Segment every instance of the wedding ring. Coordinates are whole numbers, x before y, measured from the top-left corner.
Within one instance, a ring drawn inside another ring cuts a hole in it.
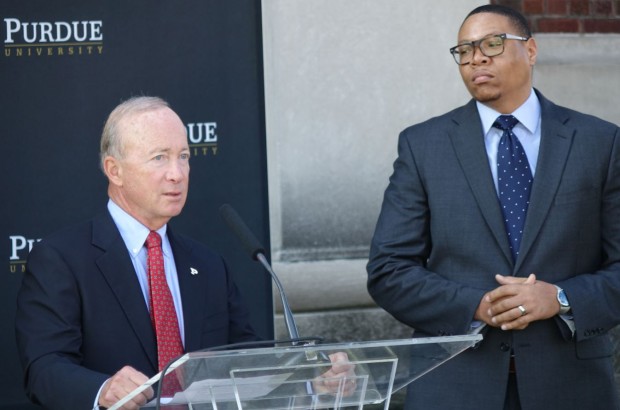
[[[521,316],[525,315],[527,312],[525,308],[523,307],[525,306],[520,305],[518,306],[517,307],[521,313]]]

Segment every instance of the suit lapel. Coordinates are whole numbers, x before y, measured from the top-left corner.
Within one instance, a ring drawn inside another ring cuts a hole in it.
[[[202,326],[202,322],[201,315],[204,309],[199,306],[204,303],[205,296],[204,293],[204,288],[201,284],[207,276],[207,272],[201,272],[197,266],[192,266],[191,260],[192,250],[191,246],[173,233],[169,224],[167,234],[173,250],[183,308],[184,331],[185,337],[185,348],[186,352],[198,350],[202,347],[200,345]]]
[[[574,130],[564,125],[568,118],[566,114],[561,112],[554,104],[544,98],[541,94],[537,93],[541,106],[542,129],[538,160],[532,190],[520,252],[515,269],[518,270],[522,262],[535,241],[548,214],[562,177],[565,165],[572,145]]]
[[[110,215],[107,212],[93,221],[93,244],[105,251],[103,255],[97,259],[96,263],[118,301],[134,331],[136,338],[140,340],[145,353],[155,370],[157,369],[157,357],[155,337],[149,313],[132,263],[125,245]]]
[[[502,215],[488,162],[480,118],[474,100],[473,100],[461,109],[456,111],[453,117],[454,126],[449,132],[449,136],[452,142],[458,160],[481,212],[489,228],[507,260],[511,263],[512,259]]]

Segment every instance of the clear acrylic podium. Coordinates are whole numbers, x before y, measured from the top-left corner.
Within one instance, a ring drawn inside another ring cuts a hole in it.
[[[281,346],[187,353],[169,365],[162,380],[159,374],[109,409],[116,410],[131,398],[152,385],[157,397],[142,408],[164,408],[175,405],[185,405],[187,409],[230,410],[330,409],[353,408],[361,409],[368,404],[384,404],[384,409],[388,409],[391,395],[438,366],[482,340],[482,335],[453,336],[365,342],[326,344],[299,344]],[[351,375],[332,379],[324,374],[331,368],[329,355],[338,352],[346,353],[349,361],[354,367]],[[325,391],[326,382],[332,382],[329,391]],[[153,385],[159,381],[161,386]]]

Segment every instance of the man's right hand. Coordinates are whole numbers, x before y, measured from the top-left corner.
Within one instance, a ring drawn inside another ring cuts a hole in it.
[[[498,292],[499,289],[506,285],[536,285],[537,279],[535,274],[530,274],[527,278],[496,275],[496,279],[500,285],[499,287],[485,294],[479,304],[475,314],[474,319],[481,321],[492,327],[499,327],[503,324],[493,320],[493,314],[491,313],[491,309],[502,300],[514,296],[511,294],[506,294],[498,297],[498,296],[491,298],[490,295]]]
[[[125,366],[119,371],[104,383],[98,402],[99,405],[106,408],[110,407],[141,385],[148,381],[148,377],[142,373],[129,366]],[[134,410],[138,409],[154,396],[153,388],[149,388],[136,396],[121,408],[125,410]]]

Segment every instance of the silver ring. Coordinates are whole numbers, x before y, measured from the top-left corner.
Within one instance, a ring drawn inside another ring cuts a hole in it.
[[[521,313],[521,316],[525,315],[527,312],[525,308],[523,307],[525,306],[520,305],[518,306],[517,307]]]

